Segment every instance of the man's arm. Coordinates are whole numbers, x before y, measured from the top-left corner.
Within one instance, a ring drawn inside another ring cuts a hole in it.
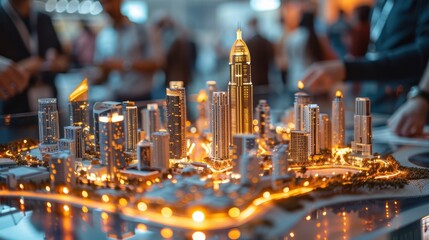
[[[380,82],[384,82],[412,77],[419,78],[422,74],[429,57],[429,35],[413,44],[394,50],[382,57],[375,60],[363,59],[359,59],[347,61],[347,59],[344,63],[346,75],[345,74],[345,79],[349,81],[359,81],[371,79],[375,79]]]
[[[421,8],[416,27],[416,39],[414,43],[406,45],[390,51],[379,58],[375,60],[370,60],[366,58],[351,60],[343,62],[339,61],[323,62],[317,63],[310,67],[303,79],[305,85],[310,91],[319,92],[327,92],[332,85],[346,80],[351,81],[355,81],[376,80],[382,82],[413,77],[418,78],[422,75],[429,57],[429,4],[423,0],[418,2],[417,9]]]
[[[422,135],[426,121],[429,110],[429,103],[428,99],[421,96],[417,96],[409,99],[396,111],[388,121],[388,125],[391,130],[397,135],[410,137]],[[420,82],[419,86],[419,90],[429,94],[429,62],[426,69],[426,70]]]
[[[21,67],[17,64],[10,60],[4,57],[0,56],[0,100],[6,100],[12,97],[16,94],[23,91],[27,86],[29,82],[29,74],[27,74],[26,70]]]

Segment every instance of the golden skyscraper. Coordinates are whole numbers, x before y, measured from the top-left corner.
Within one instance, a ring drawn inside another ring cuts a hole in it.
[[[230,112],[231,136],[235,134],[253,134],[253,129],[252,123],[253,119],[253,86],[251,80],[251,59],[249,50],[242,38],[242,34],[240,28],[237,31],[237,38],[231,49],[229,58],[230,72],[230,79],[228,88]]]

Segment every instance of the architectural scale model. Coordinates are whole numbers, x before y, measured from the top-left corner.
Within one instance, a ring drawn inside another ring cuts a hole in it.
[[[231,134],[239,134],[244,133],[246,134],[253,133],[253,127],[252,123],[253,119],[253,87],[251,79],[251,56],[246,44],[242,38],[242,33],[239,28],[237,31],[237,38],[231,49],[229,58],[230,72],[230,80],[228,86],[228,91],[230,114]]]
[[[186,119],[186,92],[182,82],[173,82],[166,90],[166,104],[148,104],[146,108],[139,110],[134,102],[97,102],[90,108],[88,104],[88,86],[85,79],[69,97],[69,121],[62,132],[60,128],[56,99],[48,98],[39,99],[39,142],[24,140],[1,150],[1,155],[15,161],[18,165],[44,167],[42,180],[32,181],[0,175],[2,187],[1,196],[44,199],[47,203],[46,210],[67,214],[72,207],[81,209],[83,216],[91,209],[98,209],[111,218],[120,213],[124,217],[141,220],[147,226],[158,226],[159,234],[164,238],[174,238],[175,234],[186,232],[183,236],[195,239],[204,239],[216,230],[221,230],[234,240],[240,237],[239,225],[264,211],[266,203],[277,200],[292,199],[322,191],[370,191],[369,185],[383,188],[404,186],[413,169],[401,167],[392,156],[381,156],[372,152],[372,141],[370,99],[366,98],[356,98],[354,121],[354,140],[348,148],[345,139],[345,108],[342,93],[338,91],[332,102],[332,113],[320,113],[319,106],[311,101],[311,97],[300,83],[300,90],[295,94],[294,111],[294,122],[287,125],[295,127],[274,126],[270,118],[270,106],[266,100],[260,100],[257,108],[253,109],[253,89],[250,72],[251,64],[250,53],[238,28],[237,39],[231,49],[229,61],[230,69],[230,79],[227,92],[217,91],[216,81],[207,82],[206,99],[201,105],[207,123],[203,129],[197,129]],[[109,232],[109,236],[121,238],[132,233],[133,229],[122,228],[119,232]],[[278,128],[287,128],[284,135],[276,134]],[[91,114],[93,119],[93,125],[88,121]]]

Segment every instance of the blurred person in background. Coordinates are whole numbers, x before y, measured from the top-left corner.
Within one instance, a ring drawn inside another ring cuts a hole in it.
[[[349,29],[349,24],[346,18],[346,14],[345,13],[341,8],[338,13],[338,17],[337,19],[333,24],[328,27],[328,37],[332,47],[334,49],[335,53],[339,58],[343,58],[346,54],[346,47],[344,41],[344,36]]]
[[[362,95],[371,98],[373,112],[392,114],[406,99],[406,94],[412,86],[417,84],[421,78],[429,57],[429,5],[427,0],[404,1],[388,0],[376,1],[371,20],[370,41],[367,53],[364,58],[318,63],[309,68],[303,80],[306,87],[310,92],[328,92],[338,84],[346,80],[351,82],[376,81],[376,87],[362,89],[373,92]]]
[[[364,6],[359,6],[354,9],[350,18],[350,28],[344,36],[344,40],[347,51],[346,58],[351,59],[355,58],[364,57],[367,51],[370,40],[370,16],[371,6],[362,5]],[[365,83],[363,86],[358,82],[353,82],[351,91],[354,97],[361,94],[362,87],[365,87]]]
[[[73,42],[72,47],[72,62],[76,68],[79,68],[93,65],[95,47],[96,35],[89,25],[88,21],[84,20],[80,21],[81,30],[79,34]]]
[[[311,11],[304,11],[302,14],[301,20],[298,28],[289,34],[287,45],[288,65],[288,89],[291,93],[297,90],[298,81],[302,79],[306,69],[313,63],[332,58],[333,56],[322,42],[315,30],[315,14]]]
[[[248,25],[250,30],[250,37],[246,41],[249,50],[251,55],[252,66],[251,71],[252,81],[253,85],[258,86],[269,86],[269,72],[270,68],[274,62],[274,48],[273,44],[260,33],[258,20],[255,16],[248,21]],[[254,90],[257,91],[257,89]]]
[[[57,72],[65,71],[68,66],[68,58],[63,54],[63,50],[52,23],[51,19],[48,15],[38,12],[33,9],[31,0],[3,0],[0,5],[0,31],[2,36],[0,38],[0,55],[2,60],[0,64],[0,81],[3,87],[0,91],[0,98],[3,99],[2,114],[19,113],[33,111],[37,111],[37,99],[43,97],[56,97],[56,89],[54,84],[55,74]]]
[[[167,87],[171,81],[183,81],[186,88],[193,79],[193,74],[196,67],[197,51],[197,47],[195,42],[187,31],[169,16],[163,13],[155,23],[156,30],[161,33],[163,48],[165,51],[165,64],[164,69],[165,73],[166,85]]]
[[[364,6],[359,6],[354,9],[352,13],[349,28],[344,37],[345,41],[345,45],[347,50],[347,56],[353,58],[366,56],[365,55],[367,51],[370,39],[370,15],[371,7],[366,5],[362,5]]]
[[[280,71],[280,76],[283,83],[283,85],[287,85],[287,78],[288,60],[287,55],[285,50],[287,41],[288,33],[288,28],[286,24],[285,20],[283,16],[281,16],[280,19],[280,23],[282,27],[282,34],[280,38],[274,45],[275,62],[276,66]]]
[[[149,35],[145,26],[134,23],[121,13],[121,8],[122,0],[102,0],[101,3],[105,11],[109,16],[111,20],[111,24],[103,29],[97,36],[96,43],[94,60],[101,70],[99,76],[91,78],[91,83],[95,84],[107,81],[106,87],[114,94],[113,98],[118,101],[130,100],[132,101],[147,100],[151,99],[151,94],[153,83],[153,76],[156,71],[162,68],[164,60],[163,52],[161,47],[159,33],[156,28],[152,28]]]

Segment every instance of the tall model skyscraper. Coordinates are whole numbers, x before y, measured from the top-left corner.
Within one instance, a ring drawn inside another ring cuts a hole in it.
[[[122,113],[121,112],[119,107],[118,112],[108,112],[99,117],[100,141],[100,155],[101,163],[107,165],[107,170],[108,178],[111,182],[116,179],[116,175],[119,169],[126,167],[125,157],[124,150],[124,143],[125,139],[123,126],[124,116],[118,114]]]
[[[304,130],[309,133],[309,145],[308,152],[309,156],[320,154],[320,148],[319,127],[320,127],[319,120],[319,106],[316,104],[309,104],[304,107]]]
[[[331,148],[331,124],[329,120],[329,116],[326,114],[323,113],[319,115],[319,121],[320,125],[319,129],[320,131],[319,135],[320,139],[320,149],[326,149],[331,150],[332,146]]]
[[[368,157],[372,155],[372,119],[370,107],[370,98],[356,98],[355,104],[354,127],[354,141],[351,142],[352,148],[352,154],[356,156],[364,157]]]
[[[213,130],[211,125],[212,123],[212,109],[211,111],[212,105],[212,101],[213,93],[217,91],[217,88],[216,81],[207,81],[206,84],[207,97],[205,111],[206,109],[206,117],[208,120],[208,131],[210,134]],[[229,119],[228,120],[229,122]]]
[[[170,136],[170,160],[174,162],[179,162],[186,161],[187,156],[186,147],[186,98],[185,89],[175,86],[171,88],[167,88],[166,94],[167,106],[167,129]]]
[[[334,99],[332,102],[332,116],[331,114],[332,120],[332,148],[340,148],[345,147],[345,110],[343,98],[341,91],[337,91]]]
[[[124,117],[125,139],[125,151],[128,152],[135,152],[136,150],[138,139],[138,109],[134,102],[126,101],[127,102],[122,102],[122,113]]]
[[[82,160],[85,148],[84,147],[84,135],[81,127],[77,126],[66,126],[68,127],[64,127],[64,135],[66,139],[74,140],[75,144],[75,152],[71,153],[75,156],[76,160]]]
[[[152,104],[148,104],[146,108],[141,111],[142,121],[142,128],[145,133],[145,137],[148,141],[152,141],[152,134],[155,132],[159,131],[160,127],[161,129],[160,112],[158,106],[158,104],[154,103]]]
[[[301,91],[296,93],[295,92],[294,98],[295,96],[294,105],[294,122],[295,128],[293,129],[299,131],[304,130],[304,107],[309,104],[311,103],[310,98],[310,96],[306,93]]]
[[[256,108],[255,114],[255,118],[258,122],[257,127],[258,125],[258,129],[257,133],[261,139],[267,141],[270,133],[270,128],[269,130],[270,124],[270,107],[265,99],[262,99],[258,101],[260,102]]]
[[[152,134],[153,144],[152,158],[151,167],[159,168],[163,170],[169,169],[170,165],[169,157],[170,147],[170,136],[168,132],[164,130],[161,130]]]
[[[228,115],[228,97],[226,92],[214,92],[212,96],[211,116],[213,117],[211,124],[212,124],[211,129],[213,129],[213,138],[211,154],[210,158],[211,160],[211,165],[214,169],[219,170],[229,167],[229,158],[230,160],[229,151],[230,129]]]
[[[93,111],[94,131],[94,138],[95,150],[96,152],[100,152],[100,144],[99,137],[100,133],[99,128],[99,118],[102,114],[106,114],[107,112],[111,112],[115,111],[118,112],[121,107],[121,103],[120,102],[106,101],[104,102],[96,102],[93,107]]]
[[[85,145],[90,145],[89,134],[90,129],[89,124],[89,115],[88,92],[88,86],[87,79],[84,79],[79,85],[69,96],[69,108],[70,126],[78,126],[82,128],[84,144],[84,151],[85,149]]]
[[[237,31],[237,38],[231,49],[229,58],[230,72],[230,79],[228,87],[230,114],[231,134],[253,134],[253,127],[252,123],[253,119],[253,87],[251,79],[251,59],[249,50],[242,38],[242,33],[239,28]]]
[[[59,129],[59,120],[57,108],[57,98],[42,98],[38,100],[38,112],[39,134],[39,148],[42,153],[50,153],[58,151]]]

